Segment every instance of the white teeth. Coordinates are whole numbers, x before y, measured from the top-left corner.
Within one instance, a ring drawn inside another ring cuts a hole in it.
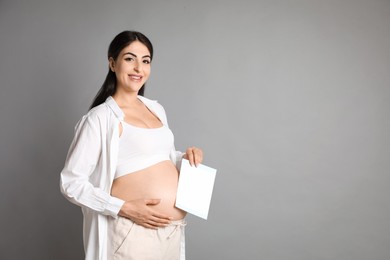
[[[132,79],[139,80],[141,79],[141,76],[130,76]]]

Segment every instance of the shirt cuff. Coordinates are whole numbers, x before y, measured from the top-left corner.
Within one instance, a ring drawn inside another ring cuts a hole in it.
[[[120,210],[125,202],[125,201],[115,197],[111,197],[109,201],[105,210],[106,212],[106,214],[110,215],[115,218],[117,218]]]

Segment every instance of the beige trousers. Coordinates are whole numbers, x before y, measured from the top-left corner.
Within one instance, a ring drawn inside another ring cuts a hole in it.
[[[166,227],[157,229],[148,229],[136,224],[127,218],[119,217],[116,219],[110,218],[108,225],[108,259],[111,260],[185,260],[185,255],[184,232],[185,220],[172,221],[170,225]]]

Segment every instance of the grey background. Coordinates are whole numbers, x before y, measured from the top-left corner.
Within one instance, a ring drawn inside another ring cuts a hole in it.
[[[152,40],[156,52],[146,96],[157,100],[164,105],[179,149],[192,145],[203,147],[206,156],[205,164],[219,168],[208,221],[189,216],[187,232],[187,259],[237,259],[298,260],[329,259],[380,260],[390,259],[390,179],[389,175],[390,121],[390,1],[383,0],[299,1],[117,1],[1,0],[0,5],[0,98],[1,134],[0,156],[1,170],[0,259],[82,259],[82,217],[79,208],[67,202],[59,193],[58,180],[77,120],[85,113],[107,72],[106,50],[113,37],[122,30],[135,29],[144,32]]]

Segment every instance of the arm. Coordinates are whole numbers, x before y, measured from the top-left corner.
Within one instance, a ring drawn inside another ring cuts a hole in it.
[[[65,166],[61,173],[60,185],[62,194],[71,202],[77,205],[89,208],[99,213],[116,217],[124,202],[123,200],[113,197],[107,192],[100,188],[96,187],[90,182],[90,178],[98,163],[101,155],[101,135],[99,127],[99,120],[97,116],[89,115],[82,118],[79,122],[76,127],[75,135],[72,142],[66,159]]]

